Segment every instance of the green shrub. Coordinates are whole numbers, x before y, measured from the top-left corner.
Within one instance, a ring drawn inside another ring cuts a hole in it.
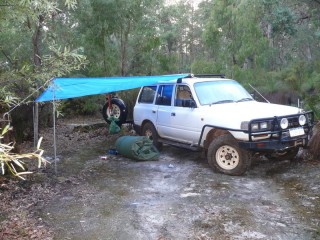
[[[60,102],[59,106],[59,110],[62,114],[63,116],[68,117],[76,115],[94,115],[100,112],[105,101],[105,97],[102,95],[98,95],[94,96],[90,96],[78,98],[64,100]]]
[[[195,60],[192,64],[191,68],[193,74],[226,74],[221,66],[218,64],[208,60]]]
[[[128,113],[127,118],[128,120],[132,120],[133,118],[133,110],[136,100],[137,96],[139,92],[139,88],[130,90],[124,91],[122,91],[118,93],[117,93],[120,98],[124,101],[127,107]]]

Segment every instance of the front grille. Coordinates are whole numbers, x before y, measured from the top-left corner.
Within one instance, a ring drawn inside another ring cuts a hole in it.
[[[289,124],[288,128],[295,128],[300,126],[299,122],[298,117],[291,117],[293,118],[288,118]]]

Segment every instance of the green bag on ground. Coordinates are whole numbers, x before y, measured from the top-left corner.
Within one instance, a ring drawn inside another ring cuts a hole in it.
[[[124,156],[132,159],[145,161],[146,160],[157,160],[158,156],[159,156],[159,152],[148,137],[142,136],[122,136],[116,140],[115,146],[117,151],[122,155]]]
[[[109,126],[109,134],[114,134],[119,133],[121,129],[116,123],[117,120],[118,122],[118,118],[114,117],[115,116],[111,116],[107,119],[111,122]]]

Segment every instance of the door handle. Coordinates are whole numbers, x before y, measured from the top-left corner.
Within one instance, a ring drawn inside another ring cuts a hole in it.
[[[154,110],[152,110],[152,113],[156,113],[156,111]]]
[[[176,116],[176,114],[175,113],[171,113],[171,116]]]

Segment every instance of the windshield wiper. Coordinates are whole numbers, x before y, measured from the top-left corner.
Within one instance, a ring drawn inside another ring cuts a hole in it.
[[[253,101],[253,99],[251,98],[243,98],[241,99],[235,102],[238,102],[236,103],[240,102],[249,101]]]
[[[231,103],[235,101],[233,100],[221,100],[216,102],[210,103],[213,104],[218,104],[227,103]]]

